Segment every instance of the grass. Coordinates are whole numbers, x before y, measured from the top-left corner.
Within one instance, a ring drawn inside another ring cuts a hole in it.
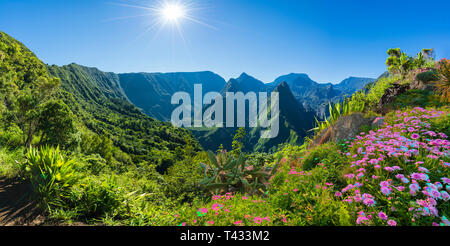
[[[22,176],[23,176],[22,166],[25,158],[23,153],[23,149],[21,148],[14,150],[9,150],[2,148],[0,148],[0,177],[5,177],[11,179],[18,178]]]

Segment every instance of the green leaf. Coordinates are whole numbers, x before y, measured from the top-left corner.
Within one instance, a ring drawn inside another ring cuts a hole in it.
[[[208,151],[208,154],[209,158],[214,166],[218,168],[220,167],[217,161],[216,157],[212,151]]]

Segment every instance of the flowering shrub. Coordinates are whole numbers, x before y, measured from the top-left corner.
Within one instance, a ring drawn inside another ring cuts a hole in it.
[[[287,223],[286,216],[278,211],[267,203],[269,202],[259,196],[248,196],[228,193],[224,195],[217,195],[213,196],[210,202],[206,204],[196,200],[193,205],[188,207],[184,207],[180,209],[179,213],[175,215],[175,223],[180,226],[263,226],[284,225]]]
[[[284,166],[284,170],[274,177],[272,181],[272,186],[269,194],[271,205],[280,209],[286,211],[288,224],[298,226],[321,225],[351,225],[350,215],[347,209],[347,204],[340,202],[338,198],[334,195],[342,185],[335,183],[339,174],[341,167],[331,164],[318,163],[316,168],[309,171],[302,170],[301,168],[295,167]]]
[[[449,113],[440,111],[415,108],[404,112],[398,111],[391,115],[383,128],[360,136],[351,143],[349,152],[344,154],[352,158],[351,165],[351,172],[346,175],[348,186],[341,190],[343,202],[352,207],[357,224],[362,225],[449,225],[448,216],[450,206],[448,202],[450,198],[448,193],[450,189],[449,168],[449,158],[448,154],[450,146],[447,135],[443,133],[436,133],[430,129],[430,120]]]
[[[191,205],[181,206],[174,217],[174,223],[181,226],[257,226],[262,225],[271,226],[294,225],[298,226],[311,225],[369,225],[373,226],[450,225],[448,220],[450,199],[449,158],[448,154],[450,146],[446,133],[434,131],[437,120],[448,118],[448,110],[440,111],[433,109],[414,108],[404,111],[396,111],[387,116],[385,125],[380,129],[363,133],[352,141],[332,145],[320,146],[302,153],[299,157],[283,158],[281,166],[276,175],[269,180],[271,186],[264,195],[249,196],[230,193],[215,196],[208,202],[197,200]],[[331,152],[328,156],[319,155],[315,158],[312,153],[319,152],[318,148],[327,149]],[[310,161],[310,156],[314,162],[319,161],[316,165],[305,164]]]

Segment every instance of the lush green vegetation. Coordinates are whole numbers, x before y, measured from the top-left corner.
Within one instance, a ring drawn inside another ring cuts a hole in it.
[[[202,158],[198,155],[199,145],[188,131],[152,119],[142,113],[127,100],[116,83],[113,75],[73,64],[64,67],[46,66],[30,51],[23,45],[0,31],[0,176],[30,180],[35,188],[37,198],[41,201],[42,207],[52,219],[67,221],[101,222],[103,220],[114,220],[134,217],[134,212],[141,213],[150,209],[180,200],[191,200],[197,193],[197,181],[186,182],[181,179],[194,179],[192,164],[194,159]],[[181,168],[189,171],[182,175]]]
[[[349,115],[353,113],[363,112],[365,108],[366,100],[355,100],[354,96],[353,100],[345,99],[342,103],[338,102],[334,104],[329,103],[329,117],[324,120],[326,121],[320,122],[316,117],[316,126],[313,130],[318,133],[329,127],[335,123],[340,117]]]
[[[314,118],[315,116],[313,112],[307,112],[294,96],[288,84],[286,83],[281,83],[273,90],[279,93],[279,130],[278,135],[274,138],[262,138],[261,131],[267,129],[257,128],[246,128],[246,135],[241,137],[242,149],[247,152],[261,152],[272,153],[276,152],[279,146],[286,144],[298,145],[304,143],[304,138],[309,135],[309,130],[314,127]],[[214,151],[218,150],[220,146],[227,150],[234,149],[234,140],[232,136],[239,135],[239,128],[212,128],[192,129],[193,133],[205,149]],[[246,123],[249,120],[247,116]],[[301,121],[297,119],[302,119]]]
[[[206,192],[215,194],[239,191],[239,192],[248,194],[261,193],[265,193],[265,192],[269,186],[268,181],[276,172],[279,166],[279,163],[275,164],[276,165],[268,170],[264,164],[251,166],[247,164],[245,156],[241,153],[237,157],[225,151],[221,151],[216,157],[212,152],[208,152],[211,165],[207,165],[202,163],[200,164],[205,175],[204,179],[199,183]]]
[[[148,118],[130,103],[117,82],[115,75],[73,64],[62,67],[44,65],[27,48],[0,31],[0,176],[31,182],[43,212],[51,222],[62,223],[83,222],[89,224],[124,225],[237,225],[391,225],[449,225],[449,150],[448,61],[434,62],[430,50],[425,50],[413,59],[397,49],[389,50],[387,64],[391,75],[380,79],[341,103],[330,104],[330,116],[324,123],[318,122],[317,133],[335,123],[340,117],[357,112],[373,115],[387,89],[396,84],[409,84],[417,79],[437,88],[434,90],[409,90],[397,96],[392,105],[382,105],[392,109],[385,117],[385,124],[377,129],[366,128],[354,139],[338,143],[331,142],[308,149],[308,139],[282,145],[275,153],[246,153],[245,139],[247,135],[245,129],[237,129],[235,137],[230,136],[231,150],[227,152],[222,148],[216,153],[202,151],[197,142],[188,131]],[[295,105],[293,96],[288,94],[286,105]],[[284,109],[289,117],[302,114]],[[284,123],[294,124],[294,118],[285,118]]]
[[[102,157],[108,162],[113,162],[115,166],[125,165],[129,167],[130,163],[147,165],[143,163],[156,164],[159,172],[163,173],[176,162],[182,160],[184,157],[179,150],[189,141],[194,145],[195,149],[199,150],[198,144],[191,136],[188,131],[174,127],[169,123],[163,123],[155,120],[145,115],[127,101],[118,84],[116,75],[105,73],[95,69],[83,67],[75,64],[62,67],[52,66],[47,68],[51,75],[61,78],[63,91],[59,96],[69,105],[71,109],[88,131],[80,131],[81,145],[80,151],[89,154],[101,153]]]
[[[442,95],[442,101],[446,102],[448,95],[448,60],[444,59],[438,63],[433,59],[434,53],[433,49],[424,49],[415,57],[411,57],[397,48],[395,49],[389,49],[387,53],[389,56],[386,62],[390,76],[380,78],[376,83],[372,83],[368,85],[362,90],[354,93],[350,99],[345,99],[341,102],[333,104],[329,103],[329,117],[321,122],[316,119],[316,126],[314,130],[316,134],[331,126],[341,117],[357,112],[369,114],[373,114],[373,112],[379,106],[380,100],[387,90],[395,84],[400,84],[402,85],[409,84],[414,80],[419,80],[428,84],[437,84],[439,92],[438,95]],[[405,93],[395,98],[394,105],[384,105],[387,106],[393,106],[393,108],[403,108],[411,105],[424,107],[429,106],[442,106],[445,104],[437,102],[434,92],[427,90],[413,90]]]

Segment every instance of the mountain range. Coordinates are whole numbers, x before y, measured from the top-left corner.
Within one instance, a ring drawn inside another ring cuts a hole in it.
[[[108,160],[115,159],[122,163],[142,163],[149,162],[157,164],[157,170],[163,173],[166,169],[174,164],[174,160],[178,158],[179,150],[189,142],[193,145],[195,149],[200,149],[200,146],[189,131],[175,127],[169,122],[162,122],[146,115],[129,101],[125,91],[121,85],[119,75],[112,73],[103,72],[95,68],[86,67],[74,64],[63,66],[46,66],[49,75],[60,78],[62,91],[59,96],[70,108],[80,122],[78,124],[85,126],[89,131],[97,135],[86,137],[80,136],[88,142],[98,142],[95,151],[83,145],[83,150],[88,153],[106,153],[102,157]],[[120,148],[111,150],[112,156],[108,154],[111,144]],[[96,139],[98,134],[101,139]]]
[[[238,78],[231,79],[227,82],[219,75],[209,71],[199,72],[163,73],[127,73],[119,74],[103,72],[96,68],[92,68],[74,64],[61,67],[55,66],[49,66],[49,71],[54,75],[62,78],[64,89],[88,101],[100,104],[104,103],[105,98],[126,101],[141,109],[143,113],[158,120],[166,122],[170,121],[172,112],[179,105],[171,105],[171,96],[177,92],[186,92],[194,98],[194,84],[203,84],[203,95],[209,92],[219,92],[224,95],[228,92],[271,92],[276,91],[280,93],[280,135],[274,139],[262,139],[259,134],[260,129],[247,129],[248,135],[244,142],[246,150],[268,151],[279,144],[292,143],[301,144],[308,130],[314,127],[314,118],[324,118],[328,104],[342,100],[346,95],[350,95],[376,79],[351,77],[335,85],[331,83],[321,84],[314,81],[306,74],[299,74],[293,73],[279,77],[270,83],[265,83],[243,72]],[[216,150],[221,142],[226,149],[231,148],[232,138],[237,128],[190,129],[194,135],[205,149]],[[72,83],[63,83],[68,80]]]
[[[181,150],[189,146],[194,150],[201,150],[200,145],[188,130],[175,127],[169,122],[162,122],[148,116],[130,102],[120,83],[118,74],[103,72],[95,68],[90,68],[74,64],[63,66],[47,65],[37,58],[35,54],[24,45],[0,30],[0,146],[15,149],[28,145],[36,147],[47,145],[59,146],[61,150],[72,151],[84,156],[81,162],[95,168],[97,173],[104,168],[114,168],[118,173],[135,168],[141,173],[155,169],[162,173],[186,156]]]
[[[194,92],[194,84],[202,83],[204,94],[213,91],[219,91],[224,87],[226,83],[224,79],[218,75],[212,72],[194,72],[190,73],[138,73],[118,74],[120,85],[128,99],[135,105],[143,110],[143,112],[150,116],[162,121],[170,121],[172,112],[177,107],[171,104],[171,96],[177,92],[186,92],[190,94],[192,99]]]
[[[110,80],[112,84],[105,84],[105,88],[109,91],[119,93],[120,97],[124,98],[143,110],[144,113],[156,119],[163,121],[170,121],[172,111],[176,107],[170,103],[173,94],[180,91],[189,93],[193,99],[194,89],[194,84],[202,84],[203,88],[203,94],[210,92],[235,92],[240,91],[246,93],[251,91],[258,92],[271,92],[282,82],[286,82],[297,101],[305,107],[306,111],[315,113],[319,118],[323,118],[329,102],[337,102],[347,95],[350,95],[356,91],[360,90],[366,85],[376,80],[375,79],[365,78],[350,77],[335,85],[331,83],[323,84],[315,82],[306,74],[299,74],[293,73],[279,77],[270,83],[265,83],[243,72],[238,78],[231,79],[227,82],[219,75],[209,71],[199,72],[161,73],[126,73],[120,74],[108,73],[104,73],[97,69],[79,66],[84,68],[92,75],[100,75],[96,82],[103,84]],[[77,64],[70,64],[74,66]]]
[[[296,99],[286,82],[282,82],[277,87],[272,90],[279,93],[279,132],[276,138],[261,138],[261,130],[266,130],[259,127],[255,128],[246,128],[247,134],[243,140],[245,151],[268,152],[276,149],[278,145],[287,143],[294,144],[302,144],[304,139],[307,135],[308,130],[314,126],[315,116],[314,112],[307,112],[303,106]],[[232,140],[238,129],[236,126],[235,128],[196,128],[190,129],[199,142],[205,149],[216,150],[221,146],[227,150],[232,149]],[[239,91],[237,87],[227,87],[226,92],[234,92]]]

